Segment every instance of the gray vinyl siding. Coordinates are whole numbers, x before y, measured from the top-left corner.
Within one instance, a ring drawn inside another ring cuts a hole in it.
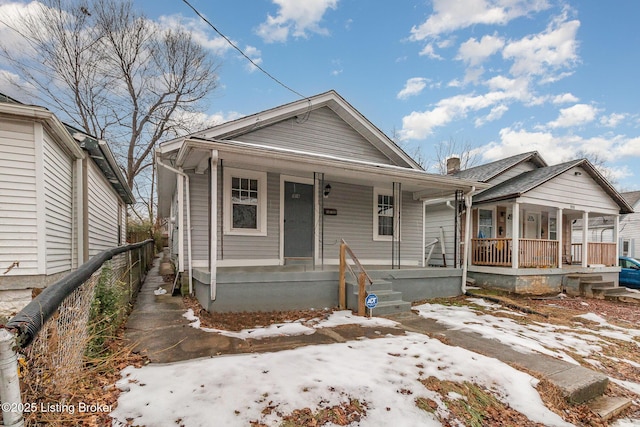
[[[192,259],[195,261],[206,262],[208,266],[209,254],[209,171],[205,174],[199,174],[189,173],[190,187],[192,242]],[[187,237],[185,234],[185,246],[187,243]]]
[[[46,236],[46,265],[47,275],[71,270],[72,265],[73,209],[73,184],[72,161],[66,153],[56,144],[45,131],[43,145],[43,158]]]
[[[454,267],[454,250],[455,242],[454,229],[455,211],[443,204],[437,205],[430,205],[426,207],[425,234],[425,245],[430,243],[435,239],[440,240],[440,228],[443,227],[444,235],[445,248],[447,267]],[[435,246],[430,260],[428,265],[444,266],[441,245],[439,241]],[[426,257],[430,248],[426,248],[425,257]],[[460,254],[457,255],[459,260]]]
[[[525,163],[520,163],[503,173],[499,175],[493,179],[489,181],[492,185],[496,185],[507,180],[526,172],[533,170],[537,168],[533,163],[529,162],[523,162]]]
[[[383,260],[391,265],[392,251],[392,241],[373,241],[373,188],[331,181],[331,195],[324,200],[324,208],[337,209],[337,216],[323,216],[324,224],[324,253],[324,260],[338,259],[340,239],[345,239],[360,260]],[[422,203],[413,201],[410,193],[404,193],[401,215],[401,257],[403,262],[420,262],[422,254]]]
[[[6,268],[14,262],[19,262],[19,267],[7,272],[5,276],[20,275],[31,275],[38,274],[37,223],[36,159],[34,126],[30,122],[1,119],[0,124],[0,266]]]
[[[220,256],[225,260],[279,259],[280,245],[280,233],[279,229],[280,213],[280,178],[279,174],[267,173],[267,236],[250,236],[226,234],[219,233],[219,247],[222,246]],[[222,186],[227,184],[220,179],[219,194],[223,194]],[[219,199],[219,211],[222,211],[223,207],[222,199]],[[229,215],[231,212],[224,212],[224,215]],[[219,217],[221,225],[223,219]]]
[[[95,165],[90,160],[88,171],[88,210],[89,228],[88,232],[89,236],[89,256],[91,257],[104,250],[118,246],[118,197],[114,192],[112,188]]]
[[[235,139],[240,141],[282,148],[305,151],[319,154],[330,155],[346,159],[388,164],[393,162],[346,123],[328,107],[323,107],[312,111],[307,118],[302,117],[289,119],[248,133]]]
[[[581,168],[577,167],[572,169],[526,193],[527,200],[538,200],[544,205],[558,205],[563,206],[570,205],[574,205],[575,209],[584,210],[588,210],[592,212],[609,213],[615,214],[619,211],[619,207],[603,189]],[[575,175],[577,171],[581,175]]]

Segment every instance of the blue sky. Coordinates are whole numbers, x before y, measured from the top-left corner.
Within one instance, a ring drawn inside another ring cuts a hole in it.
[[[630,0],[598,1],[510,0],[449,0],[388,2],[355,0],[189,0],[192,5],[261,66],[290,87],[307,96],[334,89],[384,132],[398,140],[409,153],[419,152],[432,166],[437,145],[451,141],[473,148],[479,163],[535,149],[551,164],[573,159],[581,152],[594,155],[605,161],[620,190],[640,190],[640,118],[637,74],[640,67],[640,35],[634,22],[640,14],[640,2]],[[207,101],[206,114],[216,122],[258,112],[299,98],[254,68],[203,22],[181,1],[133,0],[147,16],[168,26],[180,24],[190,28],[199,40],[220,58],[219,88]],[[0,0],[0,7],[9,1]]]

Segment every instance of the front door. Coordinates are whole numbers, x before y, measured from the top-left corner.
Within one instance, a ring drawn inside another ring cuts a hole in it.
[[[285,181],[284,186],[284,258],[307,258],[311,259],[313,255],[314,215],[314,185],[306,184]]]
[[[526,239],[540,239],[539,233],[540,213],[526,213],[525,218],[524,230],[523,237]]]

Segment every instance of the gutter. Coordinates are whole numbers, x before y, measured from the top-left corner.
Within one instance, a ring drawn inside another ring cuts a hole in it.
[[[181,176],[185,179],[186,183],[187,214],[187,230],[188,264],[189,286],[189,295],[193,294],[192,264],[192,234],[191,225],[190,192],[190,185],[189,176],[183,172],[162,162],[160,158],[156,156],[156,163],[161,166],[177,175]],[[179,218],[180,232],[183,233],[182,228],[183,218]],[[181,200],[180,203],[183,204],[185,200]],[[183,247],[179,249],[183,252]]]
[[[465,219],[465,233],[464,244],[463,267],[461,287],[461,292],[463,296],[466,292],[466,285],[468,270],[468,260],[470,248],[471,213],[472,199],[473,195],[476,191],[476,187],[474,185],[470,191],[465,196],[465,208],[466,212]]]

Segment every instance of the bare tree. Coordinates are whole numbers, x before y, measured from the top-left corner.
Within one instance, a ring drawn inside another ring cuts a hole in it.
[[[217,87],[217,65],[206,50],[193,39],[191,33],[181,29],[162,28],[133,9],[132,0],[44,0],[35,7],[35,13],[24,14],[15,22],[3,22],[22,36],[29,48],[17,49],[1,41],[3,55],[10,65],[31,88],[30,94],[33,99],[64,113],[73,124],[90,134],[110,142],[121,164],[129,186],[133,190],[136,177],[151,168],[150,154],[159,140],[168,135],[183,134],[188,130],[180,118],[197,110],[201,101]]]
[[[438,173],[443,174],[447,174],[447,160],[452,157],[458,157],[460,160],[460,169],[466,169],[475,165],[478,159],[475,151],[471,147],[470,143],[466,142],[459,142],[452,137],[447,141],[443,141],[436,145],[435,162]]]
[[[583,159],[587,159],[610,184],[614,186],[618,184],[618,181],[613,170],[607,166],[606,160],[596,153],[589,152],[581,150],[576,153],[576,158]]]

